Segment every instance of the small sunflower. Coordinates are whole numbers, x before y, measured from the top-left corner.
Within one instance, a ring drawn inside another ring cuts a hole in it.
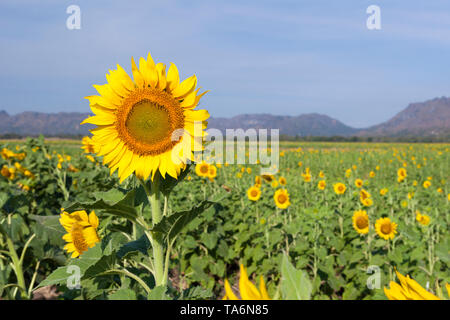
[[[100,241],[97,231],[99,221],[94,211],[87,215],[86,211],[76,211],[72,213],[63,212],[59,220],[61,224],[67,232],[62,238],[68,243],[64,247],[65,250],[72,254],[72,258],[76,258]]]
[[[209,164],[205,162],[200,162],[202,163],[197,163],[195,169],[196,174],[201,177],[207,177],[209,173],[209,169],[210,165]]]
[[[423,183],[423,187],[426,189],[430,187],[431,186],[431,182],[428,180],[427,180]]]
[[[422,214],[418,211],[416,211],[416,220],[422,225],[427,226],[430,222],[430,217],[428,215],[424,214]]]
[[[255,186],[261,186],[262,182],[261,176],[255,176]]]
[[[93,85],[100,95],[86,97],[95,116],[85,119],[82,124],[88,123],[98,125],[96,129],[91,130],[97,155],[103,157],[103,162],[109,166],[111,174],[117,170],[121,182],[134,172],[141,179],[153,178],[158,171],[163,178],[167,175],[177,178],[181,171],[185,169],[188,161],[194,160],[193,152],[203,150],[202,140],[205,135],[206,121],[210,114],[205,110],[194,110],[201,98],[206,92],[198,94],[200,89],[196,89],[197,79],[195,75],[180,83],[178,69],[173,63],[166,73],[166,65],[162,63],[155,64],[149,53],[147,59],[140,58],[139,69],[132,58],[131,60],[133,81],[121,66],[106,75],[108,84],[102,85]]]
[[[94,141],[88,136],[86,136],[82,138],[82,145],[81,149],[83,149],[85,153],[95,153],[95,146]]]
[[[380,195],[383,196],[387,194],[388,193],[388,189],[386,188],[384,188],[380,190]]]
[[[336,194],[344,194],[346,190],[346,186],[342,183],[335,183],[333,187]]]
[[[280,177],[278,181],[281,186],[286,186],[287,182],[286,178],[284,177]]]
[[[261,190],[257,186],[253,186],[249,188],[247,192],[248,199],[252,201],[256,201],[260,199],[261,194]]]
[[[216,166],[212,165],[209,166],[208,177],[211,181],[212,180],[217,176],[217,170]]]
[[[279,189],[275,192],[274,196],[274,200],[277,207],[281,209],[286,209],[290,204],[289,195],[286,189]]]
[[[362,210],[358,210],[357,212],[356,210],[352,218],[354,230],[355,229],[358,233],[363,234],[367,234],[369,231],[369,218],[366,211]]]
[[[363,181],[360,179],[356,179],[355,181],[355,185],[357,188],[361,188],[363,185]]]
[[[326,188],[326,184],[325,180],[320,180],[318,183],[318,187],[320,190],[324,190]]]
[[[397,232],[397,224],[394,222],[390,222],[392,221],[388,218],[381,218],[376,221],[375,225],[375,229],[378,235],[382,238],[386,240],[392,239],[390,240],[392,240]]]
[[[397,180],[398,182],[402,182],[407,176],[407,172],[405,168],[399,168],[397,172],[398,179]]]

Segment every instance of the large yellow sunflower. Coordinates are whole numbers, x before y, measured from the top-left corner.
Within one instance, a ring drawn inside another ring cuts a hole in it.
[[[99,126],[92,131],[97,154],[103,157],[103,162],[108,165],[112,173],[117,170],[121,182],[134,172],[141,179],[153,178],[158,171],[164,179],[167,174],[176,178],[185,167],[188,160],[194,160],[192,151],[202,151],[202,140],[209,115],[206,110],[194,110],[201,98],[206,92],[199,94],[199,89],[196,89],[197,79],[194,75],[180,83],[178,69],[173,63],[166,73],[166,65],[162,63],[155,64],[149,53],[147,59],[140,58],[139,67],[131,60],[132,65],[133,81],[119,64],[116,70],[112,70],[106,77],[108,83],[103,85],[94,85],[100,95],[88,96],[91,109],[95,115],[84,120],[82,124],[89,123]],[[194,127],[194,123],[200,124]]]
[[[72,213],[63,212],[61,215],[60,222],[67,232],[62,238],[68,243],[65,245],[64,249],[70,253],[72,253],[72,258],[76,258],[100,241],[97,232],[99,221],[94,211],[87,215],[86,211],[76,211]]]
[[[406,277],[401,274],[396,270],[397,277],[400,281],[400,285],[392,281],[390,283],[390,288],[388,289],[384,286],[384,291],[389,300],[441,300],[436,296],[422,287],[414,280],[407,275]],[[450,295],[449,285],[446,283],[447,291]]]
[[[394,222],[390,222],[392,221],[388,218],[381,218],[376,221],[375,225],[375,229],[378,235],[385,240],[394,239],[395,235],[397,232],[397,224]]]
[[[291,202],[290,204],[289,193],[284,189],[279,189],[275,192],[274,196],[274,200],[277,207],[281,209],[285,209],[290,206]]]
[[[357,212],[356,210],[352,218],[353,226],[356,231],[361,234],[367,234],[369,231],[369,218],[366,211],[362,210],[358,210]]]
[[[269,296],[262,275],[260,278],[260,282],[259,291],[257,288],[248,278],[247,272],[245,267],[241,263],[240,268],[239,291],[242,300],[271,300]],[[240,300],[234,293],[227,279],[225,279],[225,294],[222,300]]]
[[[259,187],[255,185],[255,186],[250,187],[247,191],[247,195],[249,200],[255,201],[259,200],[261,195],[261,191]]]

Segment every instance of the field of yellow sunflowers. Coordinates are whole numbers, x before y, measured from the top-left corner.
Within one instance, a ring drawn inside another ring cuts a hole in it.
[[[272,175],[259,175],[259,165],[210,164],[203,162],[192,165],[181,183],[172,188],[170,207],[163,203],[167,217],[198,207],[204,211],[187,218],[189,222],[177,236],[166,259],[168,274],[165,291],[155,290],[154,266],[147,261],[151,246],[140,223],[132,222],[126,216],[146,211],[144,188],[131,178],[120,185],[118,175],[112,175],[96,156],[87,137],[81,143],[72,141],[52,142],[31,138],[26,141],[6,141],[1,145],[0,208],[0,295],[3,299],[32,298],[32,293],[57,284],[56,297],[67,299],[238,299],[412,299],[449,298],[444,288],[450,279],[449,269],[449,145],[389,144],[281,143],[279,173]],[[80,266],[80,287],[71,290],[67,280],[72,274],[67,270],[71,265]],[[298,292],[288,284],[287,274],[294,274],[303,288]]]
[[[337,299],[448,299],[449,228],[450,217],[449,144],[281,143],[274,174],[261,174],[261,163],[239,164],[196,158],[202,151],[209,112],[195,109],[205,92],[199,93],[195,75],[181,82],[176,65],[156,64],[149,53],[147,59],[141,58],[138,66],[132,58],[132,79],[120,66],[106,75],[108,84],[94,86],[100,94],[88,98],[93,115],[82,122],[97,126],[81,141],[45,141],[43,137],[17,141],[2,141],[0,147],[0,299],[107,299],[111,300],[162,299],[279,299],[284,300]],[[171,139],[177,129],[184,129],[178,140]]]

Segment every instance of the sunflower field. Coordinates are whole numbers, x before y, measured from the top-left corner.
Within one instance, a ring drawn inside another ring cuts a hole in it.
[[[187,166],[173,177],[168,174],[163,178],[158,172],[148,179],[140,178],[138,166],[135,174],[119,177],[125,171],[113,172],[103,164],[105,156],[98,156],[88,137],[79,141],[46,141],[42,137],[0,142],[0,299],[250,299],[448,299],[450,237],[448,233],[450,215],[449,144],[280,143],[278,172],[273,175],[260,175],[260,165],[197,162]]]

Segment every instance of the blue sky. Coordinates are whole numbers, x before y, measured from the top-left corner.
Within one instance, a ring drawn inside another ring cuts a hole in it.
[[[0,109],[12,114],[28,110],[47,112],[69,111],[89,112],[88,102],[83,97],[96,93],[91,84],[105,84],[105,72],[119,64],[130,72],[130,58],[144,56],[150,51],[157,62],[176,63],[183,79],[196,73],[201,87],[211,90],[202,100],[202,107],[208,109],[213,117],[227,117],[243,113],[267,113],[283,115],[295,115],[314,112],[326,114],[352,126],[361,127],[377,124],[390,118],[410,103],[450,95],[450,1],[349,0],[335,1],[310,0],[204,1],[123,1],[1,0],[0,5]],[[81,30],[66,29],[67,8],[71,3],[81,7]],[[368,30],[366,8],[373,3],[381,8],[381,30]]]

